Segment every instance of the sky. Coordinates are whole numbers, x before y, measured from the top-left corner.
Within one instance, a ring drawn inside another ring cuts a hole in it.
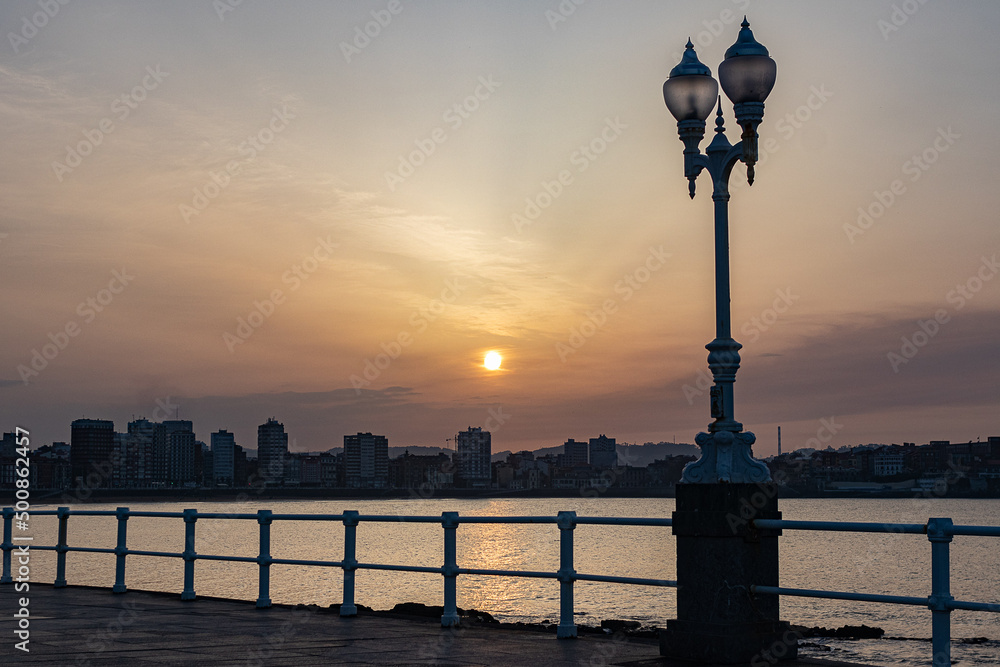
[[[733,171],[730,205],[733,331],[744,347],[735,392],[736,418],[757,435],[756,455],[774,455],[781,425],[783,449],[936,440],[968,441],[999,434],[1000,301],[997,159],[1000,3],[849,0],[835,3],[752,0],[585,2],[179,0],[175,2],[11,0],[0,5],[0,282],[0,414],[4,431],[26,427],[37,445],[69,440],[73,418],[111,418],[120,432],[133,417],[192,419],[198,439],[228,428],[243,447],[256,447],[256,427],[272,416],[285,424],[292,451],[325,451],[358,431],[387,435],[391,446],[441,446],[470,425],[491,429],[494,451],[534,449],[605,434],[621,442],[691,441],[710,421],[706,345],[714,336],[713,204],[707,174],[690,200],[675,122],[663,104],[662,85],[689,37],[714,74],[745,15],[777,64],[777,84],[767,100],[755,184],[748,188],[742,166]],[[499,371],[482,366],[490,349],[503,354]],[[733,128],[732,105],[722,98],[726,123]]]

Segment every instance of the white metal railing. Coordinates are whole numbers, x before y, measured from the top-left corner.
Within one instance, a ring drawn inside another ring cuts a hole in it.
[[[756,528],[769,529],[914,534],[926,534],[931,544],[931,593],[927,598],[864,593],[785,588],[777,586],[751,586],[751,593],[770,594],[926,606],[932,610],[932,663],[935,667],[951,665],[950,646],[950,612],[957,609],[1000,613],[1000,603],[987,603],[956,600],[950,594],[950,543],[955,535],[1000,537],[1000,527],[954,525],[951,518],[930,518],[926,524],[865,523],[756,519],[751,522]]]
[[[126,559],[129,554],[184,559],[184,583],[181,600],[195,599],[194,577],[196,560],[206,560],[257,563],[259,567],[257,608],[271,607],[269,567],[278,564],[342,568],[343,572],[343,600],[339,612],[341,616],[354,616],[357,612],[355,601],[355,572],[360,569],[398,571],[441,574],[444,580],[442,626],[447,627],[459,624],[457,609],[457,575],[507,576],[557,579],[560,583],[560,620],[556,635],[561,638],[576,637],[573,587],[576,580],[654,586],[676,587],[678,582],[669,580],[578,573],[574,568],[574,550],[573,531],[578,524],[670,527],[673,520],[654,518],[578,517],[573,511],[559,512],[557,516],[498,517],[494,516],[460,516],[458,512],[443,512],[441,516],[362,515],[355,511],[345,511],[340,514],[276,514],[269,510],[260,510],[256,513],[208,513],[190,509],[179,512],[132,511],[125,506],[113,510],[72,510],[66,506],[55,510],[33,511],[32,516],[53,515],[58,517],[58,537],[56,546],[31,545],[31,550],[56,551],[56,587],[66,586],[66,555],[69,551],[116,554],[115,580],[111,591],[117,593],[126,593],[125,577]],[[560,566],[557,572],[457,567],[457,528],[461,523],[556,524],[560,531]],[[444,531],[444,564],[440,567],[415,566],[359,562],[356,557],[357,526],[363,522],[439,523]],[[270,527],[273,521],[341,521],[345,527],[344,556],[338,561],[273,558],[270,553]],[[198,554],[195,549],[195,526],[199,519],[257,520],[259,527],[259,554],[255,557]],[[127,522],[130,517],[153,517],[182,518],[185,524],[184,551],[179,553],[129,549],[127,545]],[[113,516],[118,519],[116,548],[71,547],[67,544],[67,527],[69,516]],[[4,508],[3,572],[0,583],[11,583],[12,523],[15,510]]]
[[[506,576],[557,579],[560,583],[560,620],[556,635],[561,638],[576,637],[573,588],[576,580],[654,586],[678,587],[676,581],[668,580],[578,573],[574,568],[574,528],[580,524],[672,527],[671,518],[581,517],[570,511],[559,512],[557,516],[460,516],[458,512],[443,512],[441,516],[362,515],[355,511],[345,511],[340,514],[276,514],[267,509],[252,513],[204,513],[191,508],[180,512],[131,511],[127,506],[111,510],[73,510],[64,506],[55,510],[33,511],[31,515],[55,515],[58,519],[58,537],[56,546],[32,545],[30,549],[56,551],[56,587],[66,586],[66,555],[69,551],[114,554],[116,558],[114,593],[125,593],[126,557],[135,555],[184,559],[184,583],[181,600],[194,600],[195,562],[201,559],[259,564],[257,608],[271,607],[269,567],[276,564],[342,568],[343,572],[343,602],[340,607],[340,616],[355,616],[355,571],[362,569],[429,573],[442,575],[444,582],[442,626],[447,627],[460,623],[457,611],[457,576],[462,575]],[[930,518],[926,524],[860,523],[753,519],[752,524],[759,529],[802,530],[914,534],[926,534],[931,544],[932,593],[927,598],[850,592],[800,589],[758,585],[750,587],[753,594],[795,596],[925,606],[932,610],[933,666],[950,665],[950,612],[955,609],[1000,613],[1000,604],[955,600],[950,593],[950,543],[955,535],[1000,537],[1000,527],[954,525],[950,518]],[[554,524],[560,529],[560,567],[556,572],[473,568],[457,566],[457,529],[461,523]],[[435,567],[359,562],[356,557],[357,527],[362,522],[440,523],[444,531],[443,566]],[[336,561],[273,558],[270,553],[270,526],[274,521],[340,521],[345,526],[343,559]],[[198,554],[195,549],[195,526],[199,519],[256,520],[259,525],[259,556],[253,557]],[[129,549],[127,545],[127,522],[130,517],[182,518],[185,524],[184,551],[179,553]],[[113,516],[117,518],[117,545],[113,548],[72,547],[67,544],[67,524],[70,516]],[[2,584],[12,582],[11,557],[15,547],[12,535],[14,509],[4,508]]]

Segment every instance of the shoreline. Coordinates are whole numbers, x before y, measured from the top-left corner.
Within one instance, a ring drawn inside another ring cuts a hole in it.
[[[245,489],[95,489],[79,494],[77,489],[53,491],[37,490],[34,499],[35,504],[81,503],[106,501],[137,502],[242,502],[252,499],[259,500],[408,500],[459,499],[466,500],[505,499],[626,498],[654,498],[673,499],[675,495],[672,489],[615,489],[519,490],[515,491],[444,489],[431,492],[421,489],[388,489],[375,491],[370,489],[301,488],[251,488]],[[778,499],[836,499],[840,498],[861,499],[951,498],[970,499],[1000,499],[1000,494],[973,493],[943,495],[915,493],[911,490],[863,492],[859,491],[799,492],[792,489],[778,488]]]

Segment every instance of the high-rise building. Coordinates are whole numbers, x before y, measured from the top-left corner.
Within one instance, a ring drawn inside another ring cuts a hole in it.
[[[235,450],[236,446],[234,434],[223,429],[211,434],[211,447],[213,466],[213,484],[233,486],[235,478]]]
[[[168,457],[167,482],[176,486],[195,482],[195,464],[197,444],[193,428],[193,423],[189,420],[164,420],[163,427],[166,438]]]
[[[71,452],[70,456],[71,476],[74,485],[92,488],[110,488],[114,469],[113,453],[115,439],[114,424],[111,420],[78,419],[71,422]]]
[[[569,439],[564,444],[564,452],[563,459],[564,465],[571,467],[573,466],[586,465],[588,462],[588,443]]]
[[[483,431],[481,427],[473,427],[469,426],[468,430],[459,432],[455,437],[456,451],[457,475],[465,487],[484,488],[490,486],[492,477],[491,460],[491,435],[489,431]]]
[[[384,488],[388,486],[388,439],[384,436],[360,432],[355,435],[344,435],[344,451],[345,483],[348,488]]]
[[[266,423],[258,426],[258,475],[264,479],[266,484],[273,485],[282,484],[284,480],[285,464],[288,453],[288,437],[283,425],[273,418],[269,418]]]
[[[602,434],[597,438],[591,438],[589,441],[589,450],[590,464],[597,468],[610,468],[616,466],[618,461],[616,442],[615,438],[609,438]]]
[[[159,484],[165,481],[165,467],[158,476],[157,461],[157,432],[162,433],[162,424],[150,422],[144,419],[130,421],[124,441],[123,459],[125,486],[129,488],[148,488]],[[167,459],[165,447],[161,459],[164,463]]]

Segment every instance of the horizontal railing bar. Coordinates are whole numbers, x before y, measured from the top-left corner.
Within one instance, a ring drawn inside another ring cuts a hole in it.
[[[752,523],[756,528],[771,529],[804,530],[854,532],[894,533],[915,534],[926,534],[926,528],[924,524],[867,523],[855,522],[803,521],[766,519],[752,519]]]
[[[343,567],[343,561],[319,561],[294,559],[273,558],[269,561],[273,564],[302,565],[325,567]]]
[[[418,516],[396,515],[359,515],[355,518],[359,521],[401,523],[435,523],[440,525],[442,521],[441,516]]]
[[[410,566],[389,564],[367,563],[358,563],[355,567],[358,569],[369,569],[376,570],[399,571],[442,574],[442,567],[414,566]]]
[[[574,522],[579,525],[583,524],[606,525],[648,526],[672,526],[673,523],[671,518],[633,518],[625,517],[621,518],[609,517],[577,517]]]
[[[617,583],[669,587],[677,587],[677,582],[672,580],[665,580],[631,577],[602,575],[580,574],[574,574],[574,579],[581,581],[587,581]]]
[[[276,520],[301,521],[308,521],[312,520],[321,521],[343,521],[344,514],[272,514],[269,518]],[[253,519],[257,519],[257,515],[253,515]],[[436,521],[440,522],[439,516]]]
[[[968,611],[991,611],[1000,615],[1000,602],[970,602],[967,600],[951,600],[946,604],[952,609],[964,609]]]
[[[552,516],[516,516],[512,517],[492,516],[479,516],[472,515],[456,517],[459,523],[501,523],[524,524],[554,524],[558,522],[558,517]]]
[[[1000,537],[1000,526],[976,526],[955,525],[945,528],[945,533],[953,535],[978,536],[996,536]]]
[[[210,555],[196,554],[196,560],[226,561],[235,562],[259,563],[257,557],[235,556],[228,556]]]
[[[130,550],[128,550],[128,556],[137,555],[141,556],[164,557],[184,558],[182,553],[141,550]]]
[[[1000,602],[996,603],[987,603],[957,600],[953,600],[946,603],[949,608],[974,611],[982,611],[1000,613]]]
[[[917,597],[845,592],[787,588],[770,586],[754,585],[750,587],[753,594],[771,594],[792,596],[848,600],[910,605],[927,606],[929,599]]]
[[[552,572],[528,571],[517,571],[501,570],[481,568],[459,568],[457,572],[464,575],[501,576],[510,576],[530,578],[558,578],[558,573]]]
[[[116,553],[114,548],[105,548],[83,547],[72,547],[68,546],[63,549],[67,552],[77,552],[100,553],[108,553],[112,554]]]

